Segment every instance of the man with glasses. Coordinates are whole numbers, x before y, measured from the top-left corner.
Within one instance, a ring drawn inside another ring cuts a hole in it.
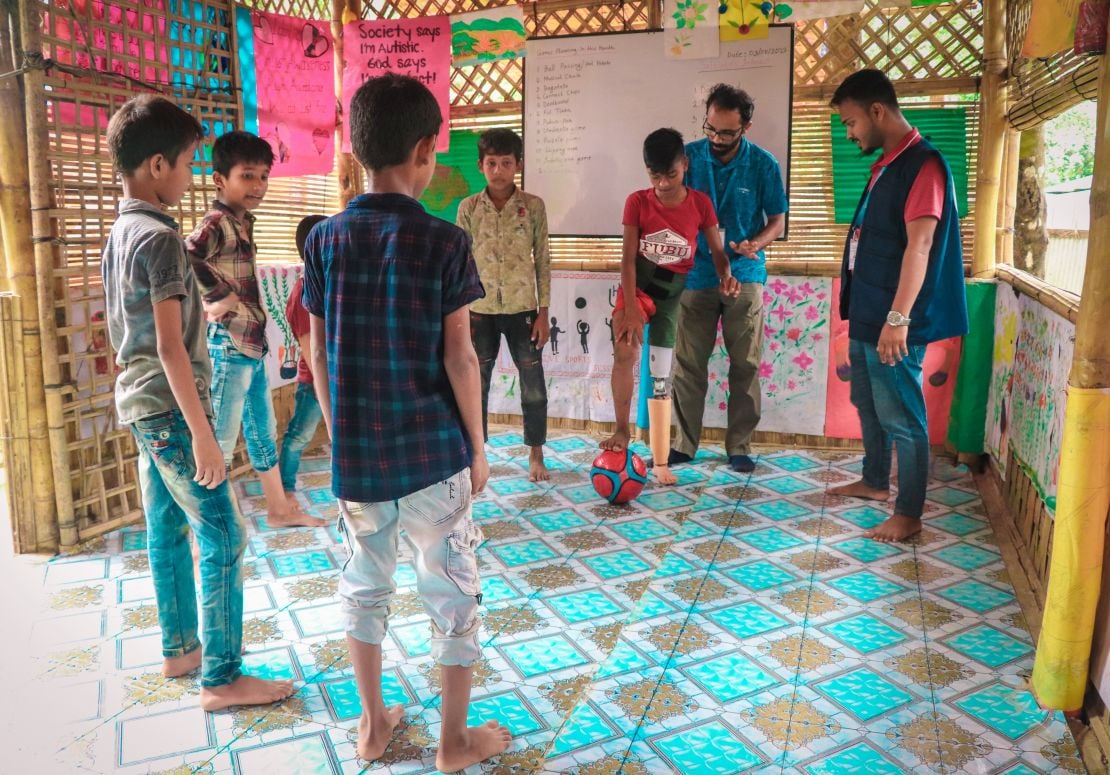
[[[714,86],[706,101],[705,137],[685,146],[690,165],[685,180],[686,185],[707,194],[713,201],[733,275],[743,286],[737,298],[720,295],[718,277],[704,237],[699,237],[694,264],[681,297],[672,394],[677,431],[668,462],[671,466],[691,461],[699,446],[708,382],[708,366],[720,322],[730,362],[726,449],[731,467],[738,472],[752,472],[756,466],[750,455],[751,437],[759,421],[761,406],[758,376],[763,334],[763,286],[767,277],[763,248],[783,234],[788,204],[778,162],[773,155],[743,137],[751,126],[755,103],[745,91],[724,83]]]

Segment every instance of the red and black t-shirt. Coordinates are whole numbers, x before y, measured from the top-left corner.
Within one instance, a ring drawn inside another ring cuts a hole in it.
[[[638,254],[655,264],[677,273],[685,274],[693,267],[698,235],[704,228],[716,226],[718,222],[711,200],[704,193],[688,188],[686,199],[678,206],[670,207],[661,204],[652,188],[632,192],[626,200],[622,222],[625,226],[635,226],[640,230]]]

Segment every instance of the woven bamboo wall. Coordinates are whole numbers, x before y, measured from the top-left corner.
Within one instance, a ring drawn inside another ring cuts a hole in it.
[[[141,517],[134,475],[134,448],[129,434],[116,425],[111,392],[112,372],[102,367],[111,354],[95,349],[107,338],[104,323],[95,319],[104,299],[99,279],[99,254],[120,194],[103,142],[108,113],[137,91],[158,89],[197,115],[217,133],[239,123],[240,105],[231,0],[119,0],[115,3],[140,24],[95,17],[93,3],[43,1],[45,54],[60,64],[85,66],[93,56],[143,83],[116,76],[49,69],[45,96],[50,132],[49,158],[55,180],[57,252],[55,306],[64,371],[66,424],[74,501],[82,541]],[[968,110],[969,164],[974,169],[979,110],[973,96],[981,69],[981,10],[978,4],[959,2],[919,9],[871,10],[861,16],[808,22],[797,25],[791,201],[792,241],[774,246],[772,259],[809,262],[838,259],[844,226],[833,223],[827,100],[838,81],[859,67],[880,67],[897,79],[901,93],[941,106],[958,105]],[[521,63],[505,61],[452,71],[453,127],[472,128],[496,125],[521,126]],[[333,212],[338,199],[334,175],[275,180],[259,216],[256,236],[262,260],[294,260],[293,229],[305,212]],[[548,0],[524,5],[529,34],[537,36],[640,30],[658,26],[659,6],[655,1],[605,2]],[[499,2],[416,0],[370,0],[361,6],[365,18],[392,18],[476,10]],[[602,268],[619,253],[617,240],[558,240],[554,247],[557,265]],[[208,165],[199,164],[194,187],[176,213],[185,231],[192,228],[213,194]],[[307,18],[330,19],[329,0],[252,0],[247,6]],[[178,53],[164,61],[157,54],[170,48]],[[77,27],[84,31],[84,41],[73,40]]]

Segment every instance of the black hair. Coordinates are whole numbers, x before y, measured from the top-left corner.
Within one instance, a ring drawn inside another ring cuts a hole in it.
[[[213,170],[226,177],[230,174],[233,167],[238,164],[262,164],[268,167],[273,167],[274,155],[272,148],[268,142],[249,132],[235,129],[222,135],[214,143],[212,149]]]
[[[298,253],[301,259],[304,260],[304,251],[306,241],[310,232],[315,225],[327,219],[327,215],[313,214],[304,217],[299,223],[296,229],[295,240]]]
[[[166,98],[151,94],[142,94],[127,101],[116,111],[109,122],[107,130],[107,142],[112,160],[117,170],[124,175],[130,175],[150,157],[161,154],[175,167],[179,155],[190,145],[204,137],[203,128],[197,119]]]
[[[830,102],[831,107],[838,107],[844,102],[850,100],[867,109],[877,102],[898,111],[899,106],[895,89],[892,83],[884,73],[875,69],[863,69],[847,77],[837,88]]]
[[[750,123],[754,114],[754,99],[744,90],[725,83],[717,83],[711,90],[706,100],[706,113],[710,108],[715,107],[719,110],[730,111],[734,110],[740,113],[742,124]]]
[[[518,163],[522,160],[523,152],[523,144],[521,138],[512,130],[505,128],[494,128],[481,133],[478,142],[479,163],[488,155],[501,156],[512,154]]]
[[[437,135],[442,125],[443,119],[438,103],[428,88],[416,78],[386,72],[381,76],[368,79],[356,92],[351,100],[349,113],[351,142],[354,155],[363,166],[370,170],[379,170],[404,163],[418,142],[428,137]]]
[[[682,136],[677,130],[670,128],[662,128],[654,131],[648,135],[643,144],[643,155],[644,163],[650,171],[659,174],[669,171],[674,164],[685,155],[684,142]]]

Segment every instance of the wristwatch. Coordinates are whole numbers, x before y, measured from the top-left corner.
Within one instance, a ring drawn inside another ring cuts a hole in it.
[[[894,327],[908,327],[912,321],[909,318],[897,311],[892,310],[887,313],[886,321],[887,325]]]

